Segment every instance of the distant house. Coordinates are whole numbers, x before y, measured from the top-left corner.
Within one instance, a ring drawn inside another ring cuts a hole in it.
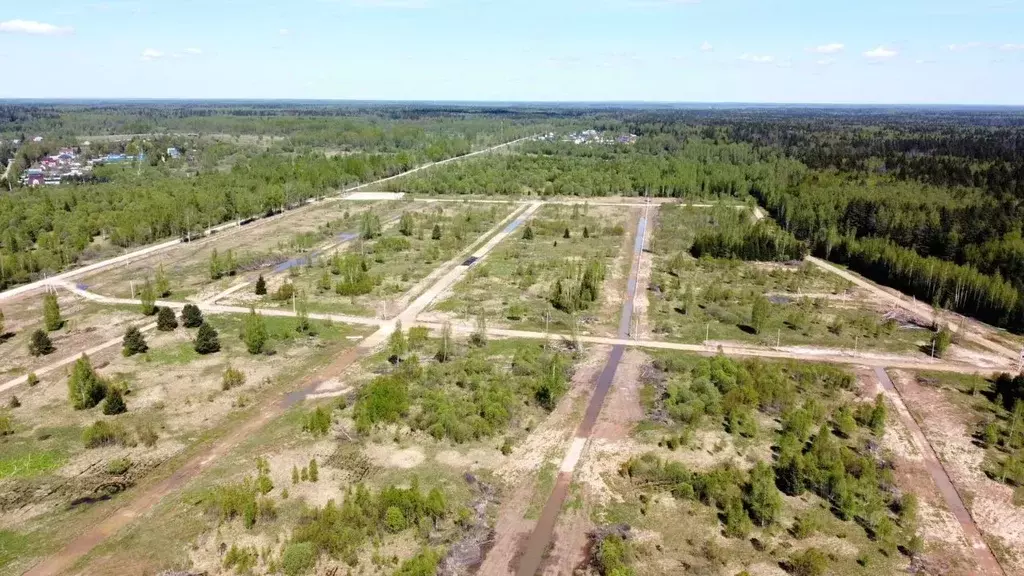
[[[43,137],[41,136],[37,136],[33,138],[33,142],[41,142],[43,141]]]
[[[175,147],[171,147],[167,149],[167,155],[172,158],[176,159],[180,156],[180,152]]]
[[[41,169],[31,169],[27,171],[27,175],[26,184],[29,186],[39,186],[45,184],[45,177]]]

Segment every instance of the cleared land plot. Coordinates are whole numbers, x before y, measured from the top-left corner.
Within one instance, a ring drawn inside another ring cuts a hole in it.
[[[238,275],[251,275],[261,271],[269,273],[275,268],[304,258],[318,246],[342,241],[358,233],[361,213],[372,209],[381,215],[395,209],[397,205],[366,202],[325,202],[299,211],[286,212],[269,221],[258,220],[240,228],[233,228],[190,243],[184,243],[146,258],[88,275],[76,281],[91,291],[109,296],[124,298],[132,297],[132,285],[134,281],[136,294],[145,280],[154,280],[160,266],[168,278],[170,294],[165,299],[201,301],[220,292],[239,281]],[[212,279],[211,262],[214,250],[224,265],[224,271],[218,279]],[[227,258],[229,250],[237,269],[233,275],[227,269]]]
[[[577,509],[587,511],[593,534],[585,547],[567,545],[573,534],[560,529],[548,567],[563,565],[572,558],[594,562],[622,562],[639,575],[679,573],[736,574],[887,574],[905,570],[912,559],[907,555],[949,546],[942,542],[911,542],[919,527],[914,503],[905,495],[918,487],[907,479],[899,460],[877,444],[899,427],[899,420],[882,409],[882,426],[872,426],[876,384],[832,367],[810,364],[733,361],[723,357],[705,358],[669,353],[653,355],[653,363],[628,362],[626,373],[617,380],[577,474],[576,496],[567,502],[565,527],[579,522]],[[810,564],[820,571],[798,571]]]
[[[975,376],[926,372],[890,371],[893,382],[902,396],[908,409],[918,422],[987,543],[1007,574],[1024,573],[1024,487],[1024,418],[1015,419],[1013,411],[1007,409],[1024,391],[1010,380],[1000,387],[994,381]]]
[[[20,572],[38,555],[46,554],[74,533],[68,531],[94,507],[143,482],[156,466],[185,452],[243,414],[251,406],[290,390],[298,378],[325,364],[353,343],[349,336],[365,334],[365,329],[313,322],[313,333],[298,333],[295,319],[266,318],[270,354],[250,355],[238,336],[243,318],[235,316],[211,316],[206,321],[220,332],[221,351],[204,356],[195,353],[192,343],[196,330],[179,327],[173,331],[147,333],[148,352],[125,358],[119,346],[89,358],[95,371],[106,383],[108,400],[88,409],[74,410],[69,400],[68,370],[59,370],[42,377],[36,386],[19,388],[0,397],[6,409],[15,394],[19,405],[2,411],[13,426],[0,440],[0,534],[32,541],[34,547],[7,559],[0,554],[0,571]],[[116,415],[105,414],[112,388],[122,389],[127,411]],[[225,381],[228,366],[242,375],[238,380]]]
[[[549,329],[564,332],[571,330],[574,316],[580,332],[588,332],[615,321],[617,306],[622,304],[616,296],[624,274],[619,260],[628,262],[628,244],[638,213],[625,208],[551,205],[544,207],[535,214],[528,225],[517,231],[493,251],[484,262],[474,265],[464,280],[454,286],[446,296],[431,309],[435,312],[464,319],[482,315],[494,326],[536,330]],[[600,270],[598,293],[573,303],[568,297],[581,290],[583,277],[591,265]],[[556,295],[556,282],[567,297],[560,303]]]
[[[32,372],[59,360],[121,335],[128,326],[134,323],[145,323],[141,314],[137,312],[102,306],[79,299],[61,290],[58,294],[58,301],[64,323],[60,329],[47,333],[55,351],[41,356],[33,356],[29,351],[29,345],[33,332],[44,328],[43,317],[43,293],[21,296],[14,300],[3,303],[2,310],[5,317],[5,334],[0,337],[0,383]]]
[[[890,351],[916,351],[932,338],[930,331],[901,319],[884,317],[888,309],[880,308],[857,291],[850,290],[847,281],[803,263],[764,263],[691,257],[689,251],[695,232],[703,227],[714,226],[718,218],[731,215],[728,208],[703,209],[663,206],[659,211],[652,244],[653,271],[647,293],[649,304],[647,315],[650,330],[654,337],[680,342],[733,341],[785,346],[806,345],[840,348],[880,349]],[[761,296],[767,300],[765,319],[757,323],[753,317],[754,304]]]
[[[499,494],[507,488],[496,471],[512,463],[516,452],[502,451],[503,438],[524,436],[547,412],[535,395],[546,374],[552,373],[545,360],[566,359],[557,371],[564,386],[573,368],[567,354],[543,350],[538,342],[500,341],[484,343],[451,342],[446,363],[434,358],[443,341],[423,339],[414,331],[397,363],[384,352],[351,367],[340,379],[351,385],[343,396],[294,407],[192,482],[184,492],[164,501],[149,515],[93,551],[83,564],[90,575],[154,572],[169,568],[216,573],[233,570],[260,573],[288,572],[303,548],[310,560],[303,573],[354,573],[390,575],[411,557],[433,568],[446,550],[445,565],[467,568],[480,556],[489,537]],[[459,413],[463,407],[480,402],[488,408],[467,417]],[[311,460],[316,462],[315,479],[311,476]]]
[[[251,290],[243,290],[222,301],[226,304],[293,307],[289,292],[306,295],[308,309],[313,312],[336,312],[373,317],[381,315],[384,306],[390,318],[403,308],[397,300],[435,269],[460,253],[509,214],[516,207],[509,204],[445,204],[427,205],[416,203],[414,207],[401,213],[400,221],[391,226],[381,225],[371,239],[357,238],[336,251],[326,252],[267,280],[267,296],[258,298]],[[291,285],[282,292],[284,284]]]

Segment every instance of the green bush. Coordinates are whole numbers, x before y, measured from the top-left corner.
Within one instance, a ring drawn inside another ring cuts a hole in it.
[[[44,325],[46,331],[51,332],[60,329],[64,323],[57,298],[54,293],[49,292],[44,295],[43,303]]]
[[[123,392],[120,386],[110,386],[104,401],[102,410],[105,415],[115,415],[123,413],[127,411],[127,407],[123,396]]]
[[[130,433],[120,424],[99,420],[92,425],[85,428],[82,435],[84,446],[88,449],[119,444],[125,446],[133,445]]]
[[[442,558],[439,552],[430,548],[425,548],[401,564],[393,576],[433,576],[437,573],[439,564]]]
[[[0,436],[8,436],[14,434],[14,425],[13,420],[10,414],[4,413],[0,413]]]
[[[794,556],[790,559],[789,568],[790,573],[796,576],[822,576],[827,572],[829,564],[828,557],[823,551],[812,547]]]
[[[200,354],[208,354],[218,352],[220,349],[219,335],[215,329],[204,321],[200,326],[193,344],[194,350]]]
[[[204,323],[201,311],[195,304],[186,304],[182,311],[182,318],[183,326],[187,328],[194,328],[199,327]]]
[[[68,383],[68,396],[73,408],[77,410],[89,409],[100,403],[107,394],[107,383],[99,377],[93,369],[89,358],[84,355],[75,361]]]
[[[281,566],[283,571],[286,576],[300,576],[307,573],[316,563],[316,550],[311,542],[302,542],[296,543],[294,542],[287,545],[281,555]]]
[[[168,307],[161,307],[158,313],[157,320],[157,329],[160,331],[173,331],[179,326],[174,311]]]
[[[55,349],[50,338],[46,332],[40,329],[33,332],[31,336],[28,348],[29,352],[32,356],[38,357],[52,353]]]
[[[123,348],[122,352],[124,356],[129,357],[137,354],[141,354],[148,351],[148,346],[140,330],[136,326],[131,326],[126,331],[123,338]]]
[[[130,469],[132,462],[127,458],[121,457],[123,458],[116,458],[107,462],[105,469],[106,473],[112,475],[122,475]]]
[[[311,433],[313,436],[318,437],[324,436],[329,432],[332,421],[330,412],[318,406],[305,417],[302,427],[303,431]]]
[[[246,380],[244,373],[239,370],[234,368],[229,365],[225,370],[222,377],[222,390],[226,391],[243,385]]]

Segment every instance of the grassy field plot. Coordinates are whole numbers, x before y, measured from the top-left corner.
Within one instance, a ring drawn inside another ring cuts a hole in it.
[[[481,263],[472,268],[466,278],[452,288],[431,310],[449,317],[475,318],[481,315],[496,326],[541,330],[570,331],[574,321],[582,333],[605,325],[614,325],[618,317],[615,296],[621,288],[625,271],[618,261],[628,261],[628,242],[639,212],[617,207],[552,205],[541,208],[532,218],[529,224],[506,239]]]
[[[297,212],[287,212],[268,221],[258,220],[240,228],[231,228],[208,237],[179,245],[144,259],[90,274],[76,281],[92,291],[109,296],[128,298],[133,296],[133,282],[136,296],[147,279],[156,285],[160,270],[167,279],[165,299],[201,301],[222,291],[238,281],[240,275],[252,275],[262,271],[269,273],[275,268],[303,257],[322,245],[340,242],[358,232],[361,214],[369,209],[380,215],[386,215],[408,203],[402,202],[385,203],[332,201],[305,208]],[[215,270],[213,264],[215,251],[218,263]]]
[[[272,422],[196,480],[187,491],[161,504],[152,514],[94,551],[84,562],[90,574],[113,574],[128,571],[158,572],[169,568],[216,573],[222,570],[263,574],[355,573],[391,576],[401,567],[419,566],[421,570],[406,573],[433,573],[445,552],[486,544],[503,482],[493,473],[509,459],[509,446],[534,426],[560,398],[573,371],[573,360],[567,353],[544,349],[539,342],[428,339],[422,331],[412,330],[390,341],[385,352],[367,358],[344,374],[345,389],[339,396],[297,406]],[[454,563],[472,562],[455,555]]]
[[[380,219],[370,216],[360,219],[359,236],[341,249],[322,253],[272,277],[267,277],[267,294],[262,296],[249,289],[236,293],[222,302],[251,305],[293,307],[292,294],[305,296],[305,304],[310,311],[343,313],[370,316],[380,315],[386,305],[389,315],[401,310],[399,298],[436,268],[460,253],[512,212],[516,206],[511,204],[418,204],[395,215],[400,219],[391,226],[385,226]]]
[[[719,226],[747,215],[730,208],[700,209],[664,205],[660,210],[652,244],[653,269],[647,294],[649,329],[654,336],[680,342],[735,341],[773,345],[812,345],[826,347],[915,351],[931,340],[931,331],[898,318],[887,319],[885,306],[872,301],[841,278],[804,263],[751,262],[708,258],[694,258],[689,251],[696,233],[703,228]]]
[[[199,329],[182,327],[144,334],[146,351],[126,356],[119,345],[39,378],[38,382],[5,392],[0,399],[0,491],[0,529],[43,541],[59,540],[93,505],[115,497],[141,482],[156,467],[186,450],[252,407],[296,387],[303,377],[326,364],[355,341],[349,337],[365,335],[365,329],[313,321],[303,332],[293,318],[267,318],[262,321],[263,340],[259,354],[250,353],[250,342],[239,339],[243,328],[256,331],[244,317],[208,316],[205,322],[219,333],[219,351],[200,355],[193,346]],[[23,570],[32,555],[3,558],[0,572]],[[149,320],[136,313],[137,325]]]
[[[1024,571],[1024,479],[1024,377],[1005,375],[997,378],[930,372],[894,371],[890,374],[908,409],[918,422],[991,549],[1008,574]]]

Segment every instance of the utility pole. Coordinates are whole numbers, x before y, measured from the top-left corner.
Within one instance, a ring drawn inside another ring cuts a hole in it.
[[[293,291],[292,298],[293,314],[297,314],[296,303],[296,295]]]
[[[709,337],[709,333],[710,323],[706,323],[706,335],[704,343],[705,347],[706,346],[708,345]]]
[[[130,281],[131,291],[131,296],[133,300],[135,297],[134,282],[133,280]]]

